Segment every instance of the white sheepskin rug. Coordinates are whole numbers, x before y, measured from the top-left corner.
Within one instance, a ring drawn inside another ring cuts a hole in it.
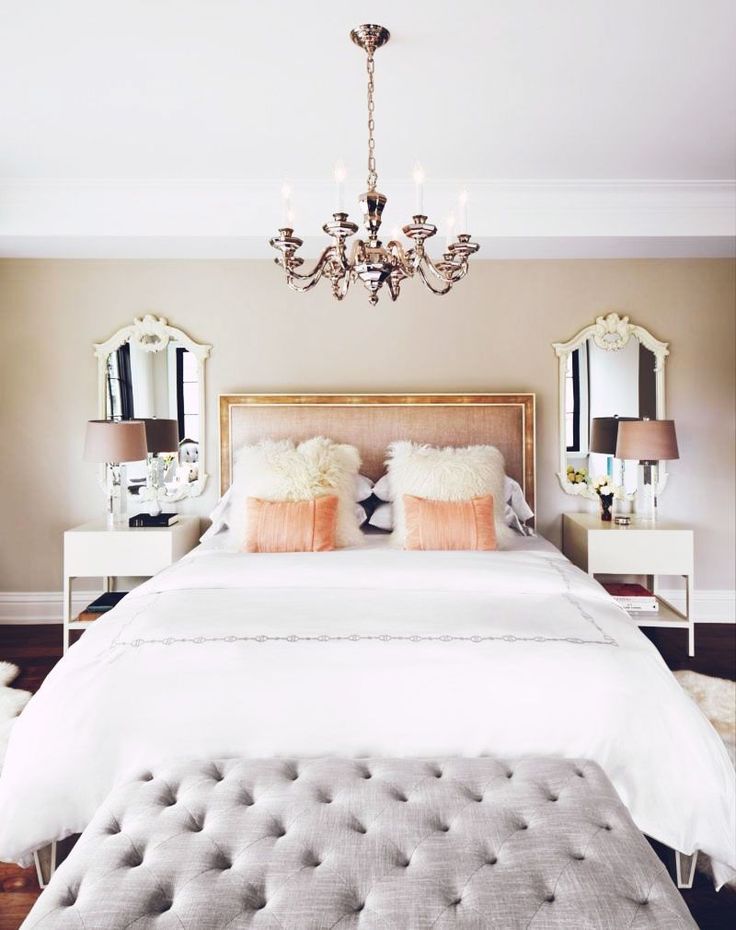
[[[678,671],[674,674],[680,685],[698,705],[703,713],[721,737],[729,753],[732,762],[736,767],[736,682],[708,676],[691,671]]]
[[[675,676],[681,686],[696,703],[723,740],[732,762],[736,767],[736,682],[703,675],[689,670],[674,672]],[[700,852],[697,862],[697,869],[712,877],[712,870],[709,857]],[[729,888],[736,890],[736,879],[727,883]]]
[[[30,699],[32,694],[26,691],[10,688],[10,683],[19,675],[19,669],[13,664],[0,661],[0,769],[2,765],[11,730],[17,717]]]

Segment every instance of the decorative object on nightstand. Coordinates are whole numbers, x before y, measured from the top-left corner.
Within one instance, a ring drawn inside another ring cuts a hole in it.
[[[149,577],[177,561],[197,545],[200,532],[199,517],[180,514],[176,523],[170,527],[138,529],[126,526],[109,528],[103,520],[93,521],[66,531],[64,535],[64,555],[63,578],[64,591],[63,618],[64,652],[68,650],[70,630],[87,630],[90,621],[103,614],[84,611],[85,622],[72,619],[72,583],[74,578],[102,577],[106,591],[111,591],[111,579],[117,577]]]
[[[147,450],[147,488],[149,504],[149,515],[154,516],[161,514],[160,495],[165,495],[164,474],[167,467],[162,454],[176,455],[179,445],[179,428],[177,420],[162,418],[148,418],[143,420],[145,427]]]
[[[107,513],[108,527],[123,526],[127,523],[126,463],[145,460],[147,456],[146,436],[145,427],[142,421],[90,420],[87,425],[84,455],[85,461],[106,464],[105,476],[108,506]]]
[[[593,487],[599,497],[601,510],[600,513],[600,519],[604,522],[611,522],[612,518],[612,508],[616,490],[609,477],[607,476],[596,479],[593,483]]]
[[[662,521],[656,524],[636,518],[627,526],[601,522],[597,515],[589,513],[564,513],[563,518],[563,553],[576,565],[590,575],[623,576],[646,576],[646,589],[650,597],[657,597],[658,608],[656,612],[632,612],[632,620],[642,627],[666,627],[687,630],[689,655],[694,656],[694,623],[691,611],[693,590],[694,534],[691,528],[669,521]],[[685,579],[685,609],[684,613],[673,606],[662,594],[657,579],[660,575],[680,576]]]
[[[639,460],[640,468],[640,479],[636,502],[637,514],[644,519],[652,522],[656,521],[657,511],[658,462],[679,459],[679,455],[674,420],[644,420],[623,422],[619,425],[616,452],[617,459]]]

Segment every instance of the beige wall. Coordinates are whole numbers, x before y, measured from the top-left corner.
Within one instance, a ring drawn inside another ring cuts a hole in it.
[[[359,291],[338,305],[325,289],[300,297],[287,290],[272,262],[60,261],[0,261],[0,433],[3,449],[0,590],[60,590],[61,531],[100,513],[104,505],[95,481],[95,467],[81,462],[85,420],[96,415],[96,365],[91,346],[140,313],[155,311],[214,348],[208,367],[208,450],[211,478],[207,494],[189,507],[205,515],[216,498],[216,406],[218,393],[241,391],[535,391],[538,399],[538,509],[540,530],[557,540],[561,511],[582,506],[559,490],[557,479],[557,363],[550,343],[569,337],[603,311],[618,310],[672,344],[667,376],[667,412],[676,419],[682,459],[671,464],[671,482],[661,502],[663,513],[691,523],[696,528],[697,588],[734,589],[734,263],[727,261],[474,261],[469,278],[448,297],[434,299],[417,283],[407,283],[397,305],[384,298],[374,310]]]

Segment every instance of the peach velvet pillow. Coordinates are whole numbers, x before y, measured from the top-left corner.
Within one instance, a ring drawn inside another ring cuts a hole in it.
[[[338,498],[335,494],[302,501],[272,501],[249,497],[246,501],[247,516],[246,525],[246,534],[243,551],[260,553],[318,551],[335,550]]]
[[[406,524],[405,549],[418,550],[493,550],[497,549],[494,519],[494,503],[491,494],[462,501],[444,501],[432,500],[403,494]]]

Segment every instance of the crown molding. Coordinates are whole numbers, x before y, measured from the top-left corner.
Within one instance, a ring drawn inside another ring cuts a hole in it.
[[[470,231],[484,249],[478,258],[531,257],[724,257],[736,254],[736,181],[730,180],[525,180],[427,181],[423,201],[432,221],[439,227],[434,249],[441,252],[448,215],[457,212],[457,194],[462,186],[469,192]],[[127,258],[270,258],[274,256],[266,241],[282,223],[279,180],[205,179],[0,179],[0,257]],[[316,255],[325,242],[320,230],[335,202],[335,184],[311,180],[292,180],[297,233],[303,233],[305,258]],[[408,221],[414,210],[413,184],[403,180],[383,180],[380,185],[390,198],[383,224],[388,233]],[[345,204],[355,203],[352,218],[357,218],[358,184],[347,185]]]

